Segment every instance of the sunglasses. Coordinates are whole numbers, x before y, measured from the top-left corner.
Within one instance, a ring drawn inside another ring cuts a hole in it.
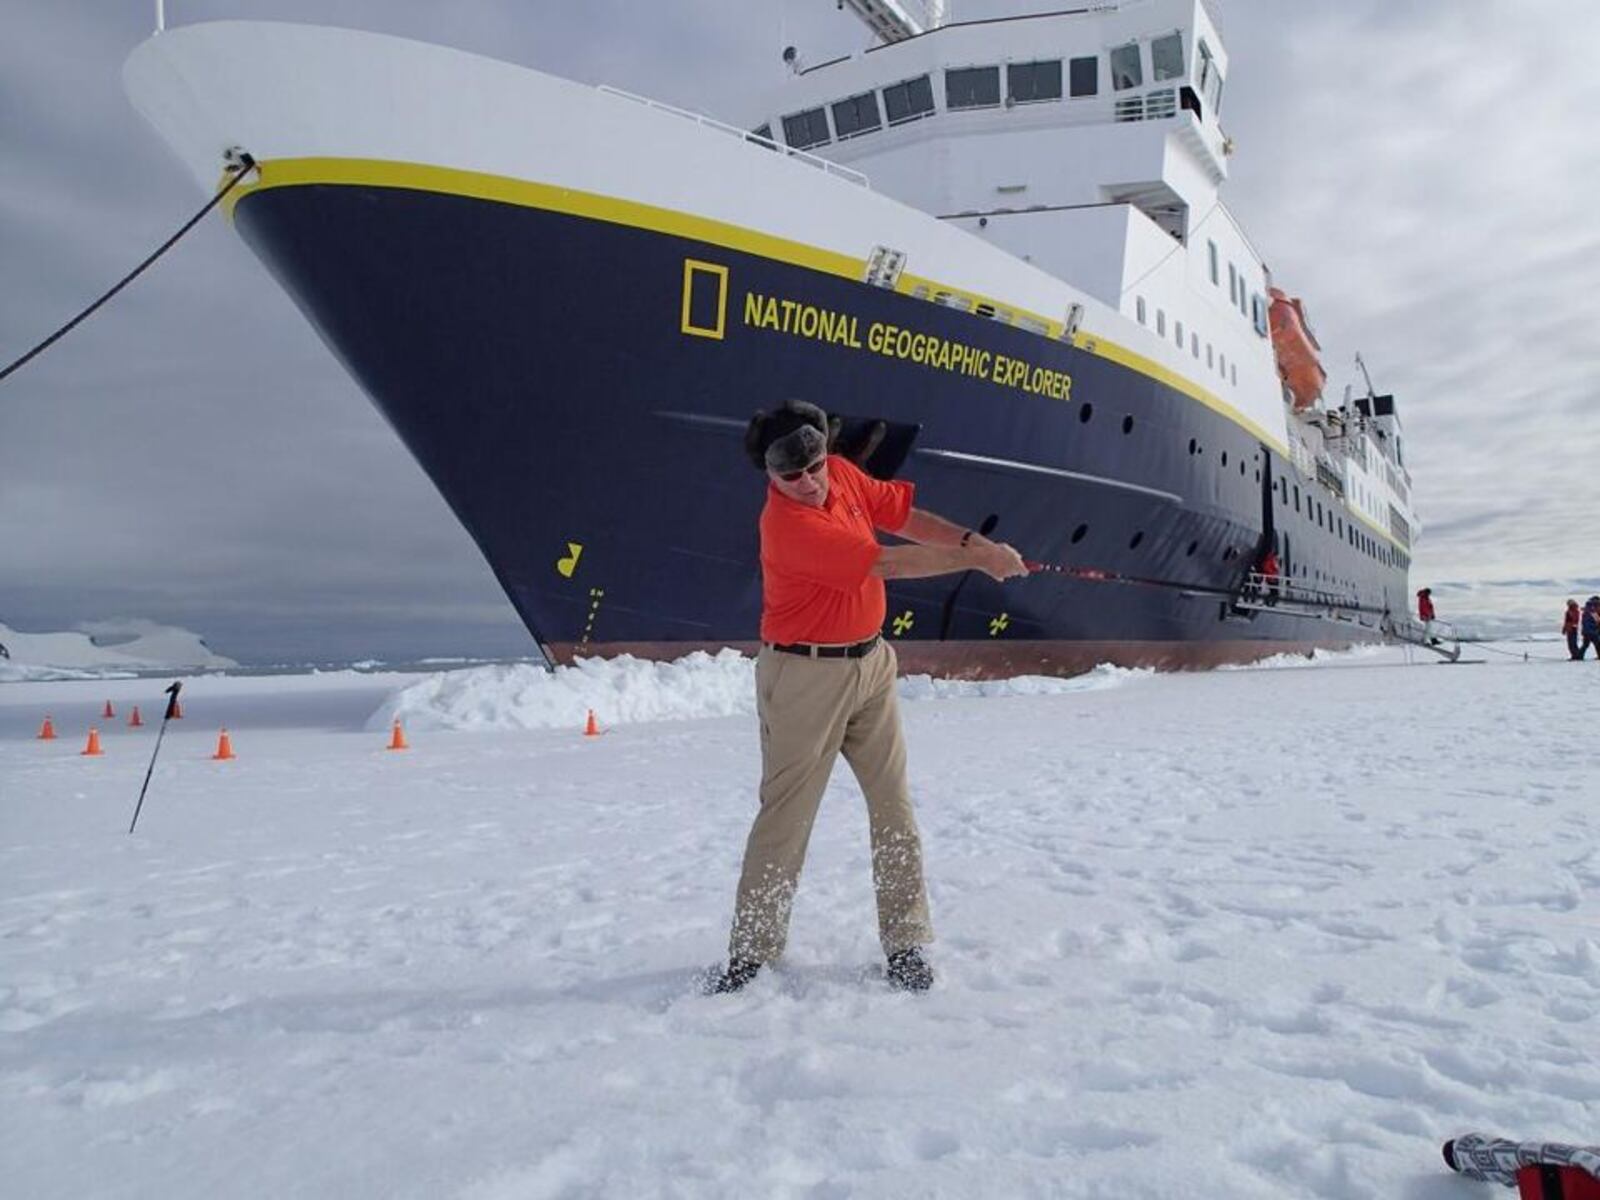
[[[824,456],[802,470],[777,474],[777,478],[786,483],[796,483],[805,475],[816,475],[826,466],[827,460]]]

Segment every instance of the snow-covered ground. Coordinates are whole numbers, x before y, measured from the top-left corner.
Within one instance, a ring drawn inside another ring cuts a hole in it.
[[[822,807],[786,962],[736,997],[699,996],[694,976],[720,959],[759,764],[746,665],[723,657],[663,668],[613,663],[552,678],[514,667],[420,676],[355,674],[191,679],[165,740],[136,835],[125,832],[156,734],[163,680],[39,682],[0,686],[0,1192],[21,1197],[463,1197],[1055,1197],[1439,1200],[1503,1194],[1446,1173],[1437,1144],[1465,1130],[1592,1143],[1600,1129],[1600,773],[1593,751],[1600,666],[1553,661],[1558,648],[1513,646],[1477,665],[1406,665],[1398,650],[1180,677],[1105,671],[1075,681],[939,688],[911,680],[904,709],[936,923],[934,991],[907,997],[881,983],[860,795],[842,765]],[[393,713],[404,717],[412,749],[384,750]],[[89,723],[100,724],[105,756],[79,756]],[[225,723],[239,758],[209,759]],[[590,706],[607,734],[578,734]],[[33,739],[47,711],[61,738]],[[125,727],[135,701],[150,725]]]

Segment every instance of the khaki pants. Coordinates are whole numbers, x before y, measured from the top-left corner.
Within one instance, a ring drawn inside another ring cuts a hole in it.
[[[784,951],[793,899],[817,810],[837,756],[842,751],[864,793],[868,811],[880,939],[886,955],[932,941],[918,834],[907,785],[905,747],[898,714],[895,653],[885,641],[860,659],[817,659],[761,648],[756,673],[763,767],[759,810],[747,842],[730,941],[730,957],[761,963],[774,962]]]

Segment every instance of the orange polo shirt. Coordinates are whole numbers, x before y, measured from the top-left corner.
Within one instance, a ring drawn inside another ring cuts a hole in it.
[[[790,499],[771,484],[760,521],[763,586],[762,640],[777,643],[854,643],[880,632],[887,611],[884,582],[870,573],[882,550],[874,530],[899,531],[911,511],[915,485],[905,481],[879,481],[838,455],[829,455],[829,493],[822,507],[811,507]]]

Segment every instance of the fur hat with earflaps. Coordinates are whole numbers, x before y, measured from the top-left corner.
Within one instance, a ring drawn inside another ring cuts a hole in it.
[[[829,439],[829,424],[827,416],[818,406],[801,400],[790,399],[774,412],[756,412],[746,429],[745,449],[754,466],[763,471],[770,469],[779,473],[802,470],[827,451]]]

